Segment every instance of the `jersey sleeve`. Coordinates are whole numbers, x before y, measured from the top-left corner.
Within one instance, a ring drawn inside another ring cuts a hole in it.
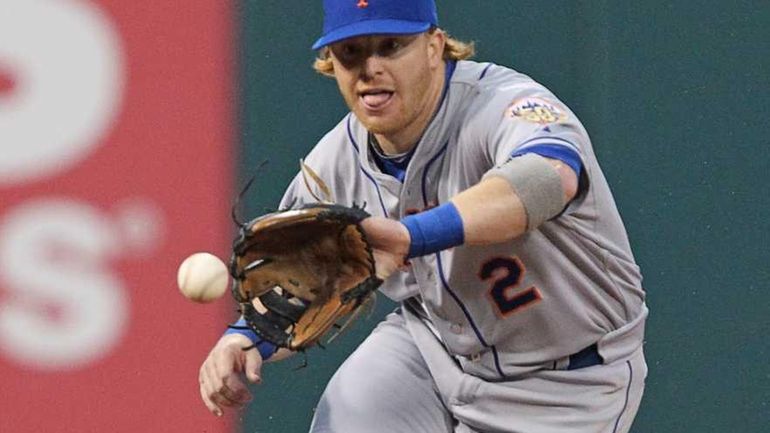
[[[486,109],[495,111],[489,114],[490,122],[486,131],[485,145],[488,156],[495,166],[503,164],[512,158],[531,153],[537,154],[544,157],[559,160],[573,169],[579,180],[578,192],[571,204],[581,201],[590,186],[586,160],[586,151],[590,143],[586,132],[574,114],[543,87],[525,92],[503,92],[492,99]]]

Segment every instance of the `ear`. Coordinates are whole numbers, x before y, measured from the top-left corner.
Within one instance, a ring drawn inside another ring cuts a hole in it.
[[[314,61],[313,65],[313,69],[320,74],[329,77],[335,77],[335,72],[334,61],[332,58],[331,50],[327,47],[324,47],[318,54]]]
[[[428,56],[431,67],[437,67],[442,63],[444,49],[446,42],[446,34],[440,29],[435,29],[434,31],[430,31],[427,33],[428,41]]]

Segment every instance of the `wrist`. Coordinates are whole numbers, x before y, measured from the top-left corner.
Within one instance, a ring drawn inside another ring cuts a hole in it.
[[[250,342],[253,347],[258,350],[264,362],[277,352],[278,348],[275,344],[261,338],[248,326],[244,318],[242,316],[235,324],[229,325],[223,336],[226,337],[237,338],[241,341],[245,342],[246,338]]]
[[[220,340],[219,345],[227,346],[248,347],[254,344],[253,340],[247,336],[240,333],[226,333],[222,335]]]
[[[462,219],[457,209],[453,203],[449,202],[435,208],[413,215],[405,217],[401,221],[409,233],[410,239],[410,244],[407,258],[419,257],[464,244],[464,228]]]

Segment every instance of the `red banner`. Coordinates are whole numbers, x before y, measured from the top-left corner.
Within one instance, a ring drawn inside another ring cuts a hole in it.
[[[0,432],[122,433],[151,432],[223,432],[231,426],[209,414],[199,399],[197,370],[206,353],[222,331],[233,303],[226,299],[204,306],[185,301],[176,288],[176,268],[185,256],[204,249],[223,256],[232,237],[229,216],[232,195],[233,113],[233,29],[232,4],[218,0],[119,1],[45,0],[7,0],[0,4],[0,383]]]

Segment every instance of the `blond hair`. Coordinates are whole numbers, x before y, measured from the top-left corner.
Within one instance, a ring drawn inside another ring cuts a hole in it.
[[[464,42],[453,38],[446,33],[446,40],[443,53],[443,59],[456,61],[470,59],[475,53],[475,47],[473,42]],[[334,70],[333,63],[330,56],[330,50],[328,46],[320,50],[313,64],[313,69],[320,74],[331,77],[334,77]],[[431,28],[428,33],[434,33],[438,28]]]

